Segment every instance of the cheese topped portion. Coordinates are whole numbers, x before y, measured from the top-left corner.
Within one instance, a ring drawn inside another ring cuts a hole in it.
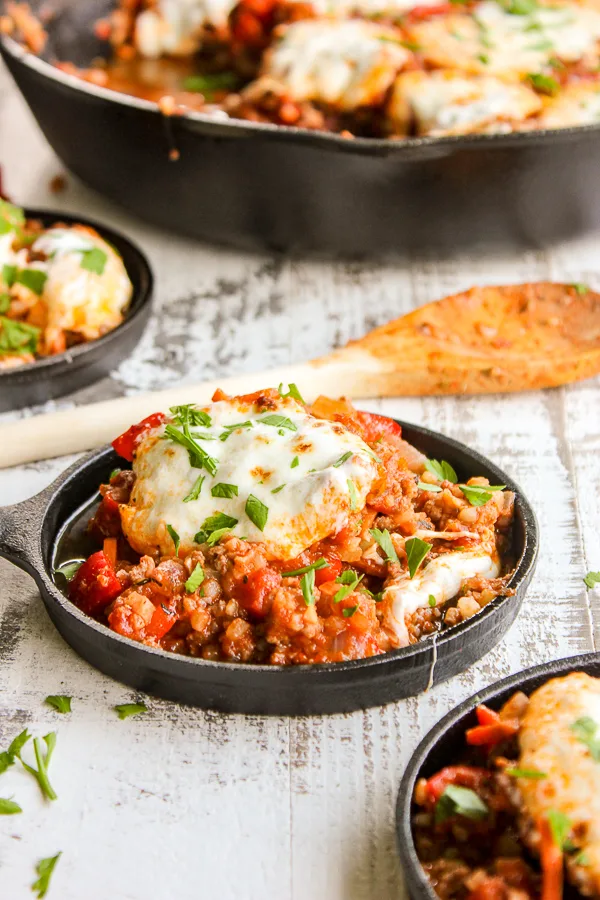
[[[131,298],[132,286],[122,259],[97,233],[83,226],[77,225],[69,228],[57,227],[45,231],[33,244],[33,250],[47,255],[49,260],[31,262],[28,267],[42,270],[47,276],[43,289],[42,299],[47,308],[47,339],[51,345],[53,331],[70,331],[80,334],[87,340],[96,339],[121,323],[124,311]]]
[[[203,29],[207,25],[218,27],[226,27],[228,16],[235,4],[235,0],[159,0],[155,6],[140,13],[136,19],[134,42],[139,53],[148,58],[157,58],[163,55],[190,55],[200,48]]]
[[[524,85],[505,82],[490,76],[468,76],[452,71],[436,71],[432,72],[414,71],[401,74],[396,80],[388,109],[388,114],[398,133],[408,133],[414,120],[418,134],[442,135],[463,134],[499,128],[507,122],[516,123],[539,111],[543,103],[534,91]]]
[[[337,532],[347,524],[351,512],[362,509],[380,466],[364,441],[340,424],[314,418],[291,397],[274,399],[268,391],[263,401],[251,402],[244,398],[223,399],[203,408],[194,420],[205,424],[184,425],[181,415],[172,423],[151,430],[137,446],[133,464],[136,479],[129,503],[121,506],[122,528],[129,542],[139,553],[172,555],[175,549],[173,531],[178,535],[182,552],[188,552],[222,530],[253,542],[263,542],[274,558],[291,559],[316,542]],[[201,452],[195,451],[185,436],[187,432]]]
[[[354,14],[359,14],[365,17],[383,15],[391,18],[402,15],[416,7],[431,6],[439,5],[439,0],[396,0],[313,0],[312,5],[315,11],[319,15],[341,18]]]
[[[541,128],[557,128],[590,125],[600,122],[600,83],[583,80],[579,82],[572,82],[561,89],[557,96],[546,101],[544,110],[538,122]]]
[[[307,20],[295,23],[283,29],[281,38],[266,55],[263,73],[283,85],[287,93],[296,101],[317,101],[346,110],[378,103],[392,83],[396,74],[408,61],[410,53],[400,44],[397,32],[374,23],[358,20],[339,21],[323,20]]]
[[[476,551],[463,551],[457,550],[442,554],[425,565],[411,579],[407,571],[386,581],[380,608],[384,614],[383,624],[395,647],[408,646],[409,638],[406,620],[420,608],[427,608],[430,604],[429,597],[434,596],[437,606],[441,606],[457,595],[464,581],[477,575],[492,579],[499,575],[499,562],[489,554]]]
[[[519,768],[532,769],[545,773],[546,778],[534,779],[519,778],[518,783],[527,813],[535,821],[553,809],[566,815],[572,826],[572,835],[578,848],[583,850],[587,859],[581,870],[591,887],[583,893],[596,895],[600,893],[600,762],[595,759],[585,738],[600,738],[600,679],[575,671],[564,677],[550,680],[532,694],[519,733],[520,752]]]
[[[597,55],[597,42],[600,37],[600,13],[595,10],[571,4],[548,7],[539,6],[526,16],[509,13],[495,0],[484,0],[471,15],[456,13],[438,17],[416,25],[410,29],[410,36],[420,47],[426,61],[437,67],[454,68],[464,71],[518,77],[540,72],[552,58],[558,58],[564,62],[574,62],[586,57],[593,62]]]

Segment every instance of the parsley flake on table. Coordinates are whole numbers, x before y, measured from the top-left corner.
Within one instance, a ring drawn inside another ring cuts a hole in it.
[[[435,807],[435,823],[440,823],[455,815],[459,815],[472,820],[480,820],[486,818],[489,813],[489,809],[482,799],[471,789],[455,785],[448,785],[439,799]]]
[[[385,559],[389,562],[399,563],[399,560],[392,541],[390,533],[387,529],[383,530],[375,528],[370,529],[370,533],[383,551],[385,555]]]
[[[446,480],[456,484],[458,480],[457,473],[449,463],[443,460],[439,461],[434,459],[427,459],[425,463],[425,469],[442,481]]]
[[[49,887],[51,877],[58,861],[62,854],[62,850],[53,857],[46,858],[39,861],[36,866],[36,873],[39,877],[32,885],[32,891],[37,892],[38,899],[45,897]]]
[[[25,737],[26,732],[22,732],[15,740],[19,742],[18,750],[12,755],[18,758],[25,770],[36,779],[43,795],[50,800],[57,800],[57,795],[49,781],[48,769],[56,744],[56,733],[52,732],[46,735],[41,739],[37,737],[33,739],[34,752],[37,769],[23,760],[21,753],[30,736]],[[45,753],[42,743],[42,739],[46,746]],[[8,748],[10,753],[15,742]]]
[[[585,584],[588,589],[593,589],[595,585],[600,584],[600,571],[597,572],[591,571],[586,574],[583,580]]]
[[[119,719],[124,720],[128,718],[142,713],[147,711],[147,707],[145,703],[142,702],[138,703],[129,703],[117,705],[114,708],[118,715]]]
[[[50,695],[45,698],[45,703],[50,706],[58,712],[62,714],[71,713],[71,704],[72,698],[65,695]]]
[[[429,543],[418,538],[412,538],[405,541],[405,547],[410,579],[414,577],[421,563],[427,555],[432,546]]]
[[[247,516],[260,531],[263,532],[267,522],[269,510],[267,506],[261,502],[258,498],[251,494],[250,493],[245,505],[245,511]]]

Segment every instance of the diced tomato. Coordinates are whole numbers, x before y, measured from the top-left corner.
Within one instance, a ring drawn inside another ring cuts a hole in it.
[[[335,581],[342,569],[342,562],[338,557],[331,555],[324,555],[324,558],[327,560],[328,566],[321,569],[315,570],[315,582],[317,586],[319,586],[327,582]]]
[[[118,502],[109,494],[105,494],[94,516],[90,526],[93,534],[98,540],[108,537],[116,537],[120,535],[121,531],[121,522]]]
[[[163,413],[158,412],[147,417],[137,424],[132,426],[112,442],[113,447],[119,456],[131,462],[137,445],[146,432],[159,426],[166,418]]]
[[[269,612],[272,600],[271,595],[281,583],[281,575],[271,567],[267,566],[251,573],[236,586],[235,594],[236,598],[242,607],[253,616],[257,618],[264,618]]]
[[[492,747],[504,740],[513,736],[518,732],[519,726],[517,722],[507,720],[488,725],[480,725],[466,731],[465,737],[468,744],[472,746],[483,746]]]
[[[116,575],[114,567],[103,551],[98,551],[90,556],[82,565],[70,583],[69,590],[70,599],[84,612],[90,615],[97,615],[120,594],[123,588]]]
[[[145,629],[147,637],[154,637],[158,639],[162,638],[173,626],[177,620],[176,614],[161,604],[157,604],[154,613],[150,622]]]
[[[401,426],[391,418],[376,414],[357,410],[354,414],[360,423],[364,438],[367,443],[371,443],[376,441],[382,437],[389,436],[401,437],[402,431]]]
[[[433,776],[428,779],[426,789],[428,799],[433,803],[437,802],[449,785],[457,785],[470,788],[476,790],[481,787],[482,783],[489,777],[489,773],[487,769],[461,765],[445,767]]]

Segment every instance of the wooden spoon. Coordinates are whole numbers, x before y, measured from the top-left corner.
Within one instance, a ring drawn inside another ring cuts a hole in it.
[[[133,423],[155,411],[185,402],[207,403],[218,386],[229,394],[245,393],[268,386],[295,382],[308,402],[320,394],[353,398],[505,392],[547,388],[592,376],[600,372],[600,295],[582,286],[543,282],[523,285],[475,288],[424,306],[319,359],[255,374],[249,374],[97,403],[1,425],[0,468],[89,449],[107,443]]]

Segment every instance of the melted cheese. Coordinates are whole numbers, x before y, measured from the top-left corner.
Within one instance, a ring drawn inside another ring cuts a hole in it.
[[[596,82],[582,81],[569,84],[562,88],[557,96],[547,101],[543,112],[539,119],[539,125],[543,128],[559,128],[588,125],[600,122],[600,83]]]
[[[587,746],[578,739],[571,728],[578,719],[589,717],[600,726],[600,680],[576,671],[562,678],[552,679],[532,694],[519,734],[520,751],[519,766],[544,772],[547,777],[539,780],[520,778],[518,782],[526,810],[533,822],[553,809],[564,813],[572,823],[577,846],[582,848],[588,860],[582,870],[592,889],[584,892],[596,895],[600,894],[600,763],[594,760]]]
[[[343,18],[355,13],[366,17],[383,15],[391,18],[404,14],[417,6],[432,6],[439,5],[440,0],[313,0],[312,5],[318,15]]]
[[[478,575],[488,578],[496,578],[499,573],[499,566],[497,561],[487,554],[475,551],[451,551],[432,560],[417,572],[412,580],[406,572],[389,580],[385,585],[381,608],[384,614],[383,624],[394,645],[398,647],[407,646],[409,642],[407,620],[420,608],[429,607],[429,596],[435,597],[436,605],[440,606],[457,595],[464,581]]]
[[[418,134],[441,135],[461,134],[488,131],[495,125],[499,127],[505,122],[518,123],[535,113],[543,106],[540,98],[529,88],[519,84],[507,83],[489,76],[474,76],[468,77],[456,72],[446,71],[424,72],[416,71],[402,74],[396,79],[389,106],[388,113],[396,133],[408,133],[414,119]]]
[[[415,25],[410,31],[411,39],[419,44],[427,62],[435,66],[485,74],[519,77],[540,72],[554,56],[566,62],[574,62],[585,56],[592,62],[597,58],[597,42],[600,37],[600,12],[570,3],[554,7],[538,7],[529,15],[517,15],[509,13],[493,0],[484,0],[473,14],[454,13]]]
[[[32,263],[29,267],[41,269],[48,276],[43,290],[42,299],[47,307],[47,328],[50,332],[68,330],[80,334],[87,340],[93,340],[120,324],[126,307],[131,297],[132,287],[122,260],[111,247],[94,232],[81,225],[70,228],[52,228],[42,234],[33,245],[34,250],[48,255],[49,260]],[[97,248],[106,253],[106,261],[102,275],[82,268],[82,252]]]
[[[226,27],[228,16],[235,4],[235,0],[158,0],[156,8],[146,9],[137,16],[135,28],[134,42],[140,54],[148,58],[155,58],[165,55],[190,55],[200,49],[204,27],[208,25],[219,28]]]
[[[192,468],[187,450],[164,436],[164,426],[151,432],[138,446],[133,466],[136,480],[129,504],[120,507],[123,530],[131,545],[141,553],[173,554],[174,545],[166,526],[170,524],[180,537],[182,551],[187,552],[197,546],[194,538],[206,519],[220,512],[239,520],[230,533],[254,542],[263,542],[275,558],[291,559],[316,542],[337,532],[347,524],[350,510],[363,508],[368,493],[378,471],[378,465],[367,445],[357,436],[338,424],[314,418],[291,398],[280,399],[273,408],[265,410],[237,399],[217,402],[204,408],[212,418],[210,427],[192,427],[199,445],[216,460],[217,470],[214,476],[204,469]],[[268,517],[263,531],[246,514],[246,503],[251,494],[268,508]],[[226,498],[212,496],[213,487],[219,483],[237,486],[237,496]],[[262,421],[268,415],[284,415],[296,429],[275,427]],[[200,475],[205,477],[198,499],[185,502]],[[232,425],[250,420],[252,427],[234,429],[224,442],[218,439]],[[291,466],[297,456],[299,464]]]
[[[368,22],[353,20],[339,22],[307,19],[284,28],[281,38],[266,55],[263,73],[283,85],[287,93],[296,101],[312,100],[348,110],[361,106],[379,104],[398,72],[408,60],[409,54],[399,43],[397,31]]]

